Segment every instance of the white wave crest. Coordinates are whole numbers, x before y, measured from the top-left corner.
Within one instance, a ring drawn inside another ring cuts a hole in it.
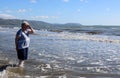
[[[47,33],[47,36],[51,37],[52,36],[53,37],[58,37],[63,40],[65,39],[66,40],[84,40],[93,41],[102,42],[115,43],[120,43],[120,37],[118,36],[114,36],[100,35],[92,35],[77,33],[71,33],[67,32],[64,32],[60,33],[51,33],[53,34],[49,33],[51,34]],[[43,35],[42,34],[42,36],[43,36]],[[46,36],[46,35],[45,34],[45,36]],[[59,38],[57,38],[57,39],[58,39]]]

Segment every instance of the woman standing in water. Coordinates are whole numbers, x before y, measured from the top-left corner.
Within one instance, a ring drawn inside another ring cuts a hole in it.
[[[24,61],[27,60],[28,56],[28,50],[30,42],[29,34],[35,33],[34,32],[34,30],[27,21],[24,21],[21,25],[21,29],[18,30],[16,34],[15,41],[17,54],[19,61],[18,67],[19,66],[20,67],[24,67]]]

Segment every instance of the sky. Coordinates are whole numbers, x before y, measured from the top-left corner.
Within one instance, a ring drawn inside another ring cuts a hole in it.
[[[50,23],[62,23],[60,24],[69,23],[79,23],[85,25],[120,25],[120,0],[0,0],[0,18],[9,19],[20,19],[33,20],[42,21]]]

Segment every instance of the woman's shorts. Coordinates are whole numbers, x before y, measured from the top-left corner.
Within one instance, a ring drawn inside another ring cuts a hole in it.
[[[19,60],[27,60],[28,56],[28,48],[23,48],[25,49],[18,49],[17,55]]]

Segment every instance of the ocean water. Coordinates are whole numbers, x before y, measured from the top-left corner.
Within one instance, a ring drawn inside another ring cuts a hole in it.
[[[36,32],[35,34],[30,36],[31,38],[31,42],[29,50],[29,60],[31,60],[31,63],[28,63],[28,65],[32,65],[36,64],[36,66],[41,62],[45,63],[47,65],[49,69],[51,67],[48,65],[53,65],[54,67],[64,69],[70,72],[68,73],[63,73],[65,74],[61,77],[61,75],[58,77],[48,77],[48,75],[43,76],[43,77],[44,78],[119,78],[120,76],[120,35],[119,37],[120,31],[120,27],[93,27],[95,26],[88,28],[87,27],[83,27],[81,30],[77,29],[76,31],[74,30],[65,31],[61,32],[52,32],[45,30],[36,30]],[[17,63],[17,58],[16,54],[14,41],[16,32],[19,29],[17,28],[0,28],[0,54],[2,54],[6,57],[3,57],[3,59],[8,59],[13,63]],[[37,70],[37,72],[40,72],[42,70]],[[34,68],[36,68],[37,69],[38,68],[34,66]],[[42,78],[42,77],[41,77],[37,74],[39,76],[39,78]],[[31,77],[31,75],[32,74],[27,74],[30,75]],[[36,75],[33,74],[32,76]],[[28,69],[30,69],[29,66]],[[68,76],[69,73],[69,77]]]

